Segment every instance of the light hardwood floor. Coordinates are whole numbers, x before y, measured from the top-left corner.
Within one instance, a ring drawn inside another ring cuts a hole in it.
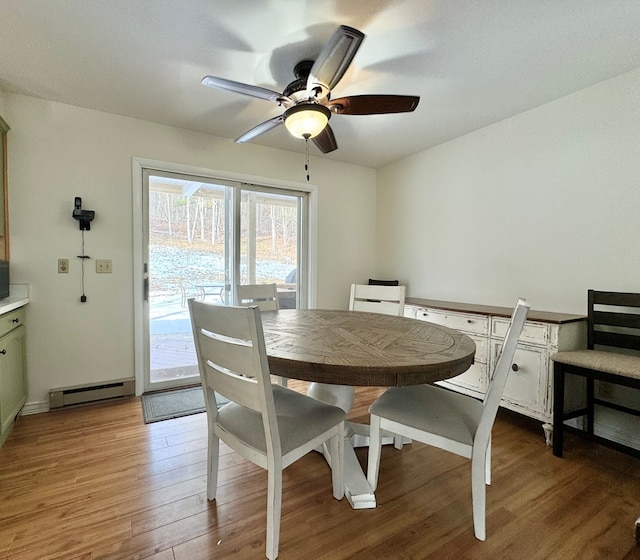
[[[640,559],[640,549],[635,547],[634,524],[640,512],[640,461],[567,434],[564,459],[555,458],[544,442],[540,424],[501,410],[494,429],[493,480],[487,495],[487,542],[474,539],[471,516],[470,465],[466,460],[415,442],[401,450],[383,449],[377,509],[354,511],[345,500],[338,502],[331,497],[330,471],[318,453],[312,453],[285,470],[280,557],[284,559],[407,559],[455,560],[468,559],[594,559],[623,560]],[[143,424],[140,399],[23,417],[0,452],[0,557],[14,560],[147,558],[156,560],[253,559],[265,558],[266,473],[225,448],[221,460],[219,500],[208,504],[205,493],[206,418],[203,414],[147,425]],[[358,389],[353,418],[366,419],[366,408],[380,390]],[[366,449],[357,450],[361,463],[366,464]]]

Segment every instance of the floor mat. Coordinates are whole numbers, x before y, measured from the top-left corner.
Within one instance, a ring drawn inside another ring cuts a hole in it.
[[[142,395],[141,401],[143,409],[144,423],[150,423],[205,412],[204,398],[203,391],[201,386],[187,388],[146,394]],[[227,402],[227,400],[217,395],[217,401],[219,406]]]

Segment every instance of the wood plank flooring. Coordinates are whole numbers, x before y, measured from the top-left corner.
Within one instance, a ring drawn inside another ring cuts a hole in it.
[[[314,452],[285,470],[280,556],[284,560],[398,559],[461,560],[500,559],[640,560],[640,549],[635,545],[634,524],[640,513],[640,461],[567,434],[564,459],[555,458],[545,443],[540,424],[502,410],[494,428],[493,481],[487,493],[487,542],[474,539],[471,514],[470,465],[466,460],[415,442],[399,451],[387,446],[383,451],[376,509],[355,511],[346,502],[332,499],[329,470],[320,455]],[[206,418],[204,414],[144,425],[139,399],[22,417],[0,452],[0,558],[19,560],[46,560],[149,559],[153,560],[264,559],[266,511],[266,473],[224,447],[222,452],[219,497],[214,503],[206,500]],[[366,409],[381,389],[357,389],[356,406],[350,417],[367,421]],[[359,459],[366,465],[366,449],[358,449]]]

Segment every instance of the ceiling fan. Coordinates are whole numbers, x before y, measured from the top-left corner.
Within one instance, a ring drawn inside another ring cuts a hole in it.
[[[236,139],[236,143],[246,143],[282,124],[295,136],[306,140],[310,138],[324,154],[337,149],[337,143],[328,121],[333,114],[344,115],[363,115],[410,112],[416,108],[420,98],[416,96],[392,95],[360,95],[331,99],[331,92],[341,79],[351,63],[365,36],[360,30],[342,25],[336,30],[322,49],[316,60],[301,60],[294,68],[295,79],[280,93],[269,89],[213,76],[205,76],[201,83],[207,86],[227,90],[276,103],[285,108],[284,113],[259,124]]]

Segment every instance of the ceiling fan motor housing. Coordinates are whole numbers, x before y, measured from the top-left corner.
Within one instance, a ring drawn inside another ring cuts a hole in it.
[[[309,100],[308,81],[309,74],[314,63],[312,60],[302,60],[295,65],[293,73],[296,79],[286,86],[286,87],[283,91],[283,96],[288,97],[297,102]],[[322,93],[321,87],[313,90],[314,95],[310,97],[316,97]]]

